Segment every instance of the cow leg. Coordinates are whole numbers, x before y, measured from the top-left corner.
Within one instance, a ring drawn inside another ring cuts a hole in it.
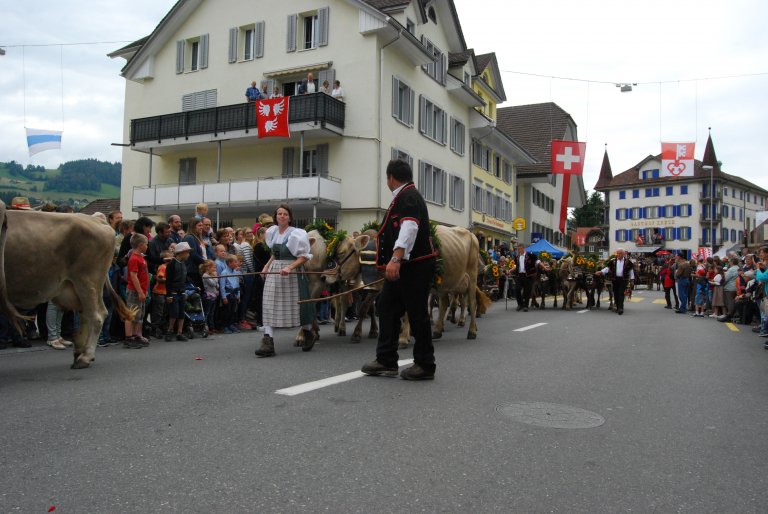
[[[444,319],[449,303],[448,293],[439,294],[438,303],[438,317],[434,324],[433,335],[433,339],[437,339],[441,338],[444,328]]]
[[[80,329],[74,338],[74,348],[73,346],[74,359],[71,369],[81,369],[88,368],[91,362],[95,360],[95,354],[98,336],[101,331],[103,322],[107,315],[107,310],[103,302],[100,288],[98,292],[94,291],[78,291],[78,295],[82,308],[80,315]]]
[[[366,294],[366,295],[361,303],[358,315],[358,321],[353,332],[351,339],[351,343],[360,343],[363,325],[363,323],[372,307],[372,300],[375,296],[371,293]],[[371,330],[372,332],[375,325],[375,317],[371,312]]]
[[[449,309],[448,307],[447,321],[456,324],[457,322],[456,311],[458,304],[456,295],[451,295],[451,299]]]
[[[401,321],[401,329],[399,339],[398,349],[402,350],[407,348],[409,346],[410,332],[410,327],[407,312],[403,317]]]
[[[458,327],[464,327],[466,320],[466,315],[465,310],[467,310],[467,300],[466,295],[459,295],[459,318],[457,324]]]
[[[476,287],[470,286],[467,294],[468,308],[470,316],[470,324],[466,338],[471,340],[476,339],[477,335],[476,313],[478,309],[478,303],[477,296],[481,291]]]

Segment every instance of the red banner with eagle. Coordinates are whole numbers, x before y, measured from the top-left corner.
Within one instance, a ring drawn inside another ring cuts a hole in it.
[[[258,134],[258,138],[271,137],[290,137],[289,122],[288,114],[290,96],[270,99],[260,100],[255,102],[257,124]]]
[[[553,174],[563,174],[563,187],[561,200],[560,219],[559,229],[564,234],[566,233],[567,211],[568,206],[571,175],[582,175],[586,150],[586,143],[575,141],[552,140],[551,145],[551,170]]]

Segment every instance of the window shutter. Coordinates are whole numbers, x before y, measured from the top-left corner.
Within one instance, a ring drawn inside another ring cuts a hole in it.
[[[415,92],[413,89],[409,89],[410,97],[409,109],[408,118],[410,127],[414,127],[415,117]]]
[[[328,166],[328,162],[329,144],[322,144],[317,146],[317,157],[318,161],[317,170],[319,175],[323,177],[327,177],[329,173]]]
[[[261,58],[264,56],[265,34],[265,21],[260,21],[255,24],[255,58]]]
[[[692,205],[688,204],[687,207],[687,215],[690,216],[692,215]]]
[[[229,37],[228,60],[229,63],[235,63],[237,59],[237,48],[238,28],[229,28]]]
[[[326,7],[318,9],[318,46],[328,46],[329,28],[329,7]]]
[[[616,230],[615,233],[615,240],[617,241],[621,241],[620,236],[620,230]]]
[[[182,96],[182,111],[188,111],[192,109],[192,96],[191,94],[187,94]]]
[[[446,83],[447,78],[448,60],[447,54],[444,52],[441,57],[442,59],[442,71],[440,79],[441,79],[441,84],[445,85]]]
[[[399,80],[393,76],[392,79],[392,116],[397,118],[399,113]]]
[[[283,165],[282,174],[285,178],[293,175],[294,167],[294,161],[295,149],[292,147],[287,147],[283,149]]]
[[[176,73],[179,74],[183,73],[184,69],[184,58],[185,40],[178,40],[176,44]]]
[[[619,216],[620,210],[621,209],[616,209],[615,212],[615,218],[616,220],[620,220],[620,214]]]
[[[443,111],[442,111],[442,117],[443,121],[442,126],[442,144],[446,145],[447,141],[448,118],[447,112]]]
[[[666,216],[666,210],[665,206],[660,206],[658,209],[658,217],[661,218],[662,218]]]
[[[297,14],[292,14],[287,17],[287,44],[286,51],[290,53],[296,51],[296,43],[297,21]]]
[[[208,66],[209,38],[209,34],[205,34],[200,37],[200,69],[206,69]]]
[[[419,129],[421,133],[426,133],[426,101],[423,95],[420,95],[420,103],[419,101],[420,109],[420,120]]]

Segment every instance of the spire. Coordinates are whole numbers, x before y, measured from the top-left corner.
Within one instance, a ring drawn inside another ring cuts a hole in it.
[[[702,160],[702,166],[707,166],[705,165],[713,166],[714,172],[721,172],[720,167],[716,155],[710,132],[705,148],[704,153]]]
[[[600,188],[609,186],[613,178],[612,171],[609,159],[607,152],[607,143],[606,148],[604,154],[603,160],[598,180],[594,188],[596,190],[600,189]]]

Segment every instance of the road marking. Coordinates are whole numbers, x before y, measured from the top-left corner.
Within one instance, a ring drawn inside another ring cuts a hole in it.
[[[345,382],[365,376],[365,374],[360,371],[356,371],[354,372],[348,373],[311,382],[282,389],[276,391],[274,393],[289,396],[294,396],[329,386]],[[398,360],[398,366],[402,366],[413,363],[413,359]]]
[[[586,310],[577,311],[577,314],[582,314],[590,311],[588,310],[590,309],[584,309]]]
[[[533,329],[548,324],[546,323],[539,323],[520,328],[513,330],[516,332],[521,332]]]
[[[645,298],[639,297],[633,297],[628,300],[631,302],[636,303],[641,302],[645,300]]]
[[[654,299],[652,303],[655,304],[665,305],[666,304],[666,300],[664,299],[656,299],[655,301]]]
[[[730,322],[725,322],[726,326],[732,331],[735,332],[739,332],[740,330],[734,324]]]

